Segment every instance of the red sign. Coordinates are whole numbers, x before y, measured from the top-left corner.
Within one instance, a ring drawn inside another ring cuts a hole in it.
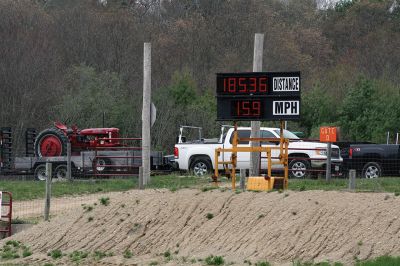
[[[338,131],[339,131],[337,127],[320,127],[320,141],[323,142],[334,142],[338,141]]]
[[[229,95],[246,94],[263,95],[267,95],[267,76],[256,76],[254,77],[223,77],[223,83],[222,90],[219,91],[220,94]]]
[[[233,101],[232,102],[232,106],[233,105],[231,110],[232,112],[232,117],[238,118],[245,117],[251,117],[258,118],[262,116],[263,108],[263,102],[260,100],[235,100]]]

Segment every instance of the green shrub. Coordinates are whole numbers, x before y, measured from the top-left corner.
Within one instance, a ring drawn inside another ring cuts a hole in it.
[[[168,250],[164,252],[163,256],[166,258],[170,258],[171,256],[171,252]]]
[[[97,260],[99,260],[107,256],[108,255],[104,252],[100,251],[95,251],[93,257]]]
[[[18,248],[20,246],[20,242],[15,240],[8,240],[6,243],[6,245],[8,245]]]
[[[62,252],[58,249],[54,250],[53,250],[48,253],[48,256],[50,256],[54,259],[58,259],[62,257],[63,256]]]
[[[82,259],[86,258],[88,256],[88,252],[78,251],[73,251],[69,256],[72,261],[77,262],[81,260]]]
[[[26,247],[23,249],[22,256],[23,258],[24,256],[24,258],[32,255],[32,253],[28,247]]]
[[[109,197],[103,197],[99,199],[100,203],[105,206],[108,206],[109,204],[109,199],[110,201]]]
[[[270,266],[270,263],[266,261],[259,261],[261,262],[256,262],[255,265],[258,266]]]
[[[206,264],[209,265],[223,265],[225,262],[222,256],[214,256],[212,255],[208,257],[205,260]]]
[[[125,258],[132,258],[133,254],[130,250],[125,250],[123,256]]]
[[[211,219],[215,216],[211,213],[207,213],[206,216],[206,218],[210,220]]]

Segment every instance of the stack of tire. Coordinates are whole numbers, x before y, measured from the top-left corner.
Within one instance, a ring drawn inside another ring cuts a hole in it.
[[[4,127],[0,129],[0,156],[2,159],[1,165],[0,165],[2,169],[9,170],[11,170],[12,166],[12,129],[9,127]]]

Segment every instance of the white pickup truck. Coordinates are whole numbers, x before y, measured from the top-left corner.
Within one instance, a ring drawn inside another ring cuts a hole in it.
[[[187,141],[183,133],[183,128],[181,128],[180,133],[174,148],[175,162],[180,170],[192,171],[195,175],[200,176],[210,174],[215,167],[214,158],[216,148],[231,148],[234,129],[230,127],[225,134],[226,127],[222,127],[220,139],[201,139],[193,141]],[[292,178],[303,178],[311,176],[311,172],[315,173],[319,172],[314,170],[323,170],[326,166],[327,144],[323,143],[303,141],[290,131],[284,129],[284,138],[290,139],[289,148],[289,176]],[[332,174],[339,172],[343,160],[338,146],[332,145],[331,159],[332,165]],[[246,152],[239,152],[237,155],[237,169],[250,169],[250,153]],[[280,128],[260,128],[260,134],[262,138],[280,138]],[[238,134],[239,138],[250,138],[251,127],[238,127]],[[225,161],[229,160],[232,152],[223,152],[220,156],[219,161]],[[267,158],[261,158],[261,169],[267,169]],[[278,143],[262,142],[262,146],[278,147]],[[238,147],[244,147],[249,146],[249,141],[239,141]],[[272,149],[272,157],[279,157],[279,149]],[[284,167],[280,165],[274,165],[272,170],[278,170]],[[219,169],[223,171],[223,165],[219,165]],[[201,129],[198,128],[201,136]],[[262,156],[266,157],[265,152]]]

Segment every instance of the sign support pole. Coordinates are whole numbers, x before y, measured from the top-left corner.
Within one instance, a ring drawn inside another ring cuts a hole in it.
[[[142,156],[143,178],[143,184],[146,185],[150,182],[150,149],[151,145],[150,128],[151,118],[150,120],[151,100],[151,43],[144,43],[144,60],[143,65],[144,69],[143,78],[143,97],[142,120]]]
[[[253,72],[261,72],[262,70],[263,48],[264,34],[256,33],[255,36],[254,47],[253,68]],[[250,176],[259,176],[260,156],[260,152],[252,152],[250,156]],[[251,138],[260,138],[260,131],[261,121],[251,121]],[[250,147],[256,147],[260,146],[260,142],[251,141]]]
[[[329,142],[327,144],[327,156],[326,173],[326,180],[328,183],[331,179],[331,156],[332,148],[332,144],[333,143]]]

